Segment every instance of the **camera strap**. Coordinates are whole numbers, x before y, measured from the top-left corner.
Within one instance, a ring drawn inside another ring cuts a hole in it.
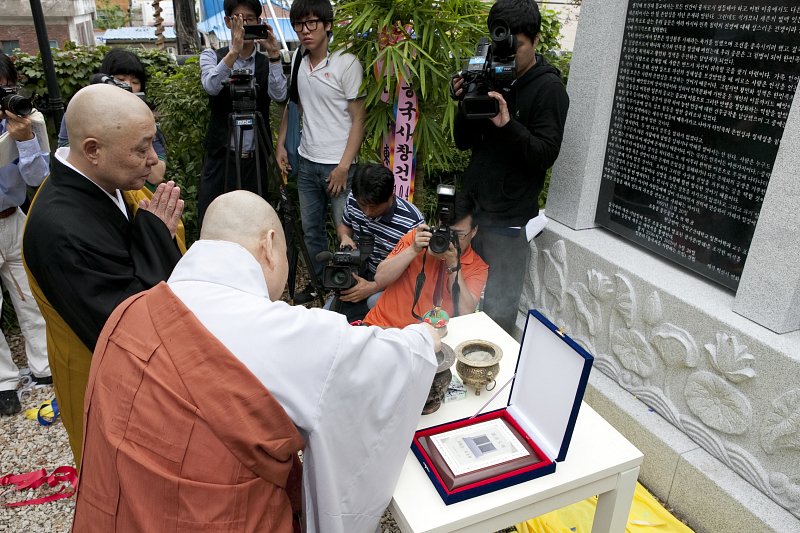
[[[455,246],[457,254],[457,265],[460,269],[456,271],[456,279],[453,284],[451,291],[452,300],[453,304],[453,312],[452,316],[455,317],[459,315],[460,287],[458,281],[458,271],[460,270],[461,262],[461,249],[459,244],[457,238],[456,239]]]
[[[426,248],[423,254],[422,266],[415,283],[414,298],[411,309],[412,316],[419,321],[423,321],[423,317],[414,312],[416,307],[426,280],[425,267],[428,249]],[[460,315],[459,314],[460,288],[457,278],[451,290],[451,294],[453,305],[453,317]],[[460,267],[461,261],[461,249],[457,242],[455,246],[457,253],[457,263]]]
[[[423,318],[415,312],[415,309],[421,294],[421,291],[426,281],[425,266],[427,255],[427,247],[423,253],[422,267],[416,279],[415,285],[414,298],[411,309],[411,313],[414,318],[422,322]]]

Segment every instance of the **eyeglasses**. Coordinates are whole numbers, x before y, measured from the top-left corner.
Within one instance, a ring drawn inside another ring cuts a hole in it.
[[[242,16],[242,20],[244,24],[253,25],[259,24],[260,20],[258,17],[246,16],[248,17]],[[237,16],[238,15],[234,15],[231,17],[226,17],[231,20]]]
[[[321,21],[321,19],[311,19],[303,21],[299,21],[292,24],[294,31],[298,33],[302,32],[304,26],[309,31],[315,31],[318,25]]]

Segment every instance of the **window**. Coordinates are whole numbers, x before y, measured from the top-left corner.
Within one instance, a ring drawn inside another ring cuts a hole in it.
[[[51,39],[50,41],[49,39],[50,48],[53,49],[57,49],[59,48],[57,40]]]
[[[14,50],[19,48],[19,40],[3,40],[2,43],[3,52],[8,55],[12,54]]]

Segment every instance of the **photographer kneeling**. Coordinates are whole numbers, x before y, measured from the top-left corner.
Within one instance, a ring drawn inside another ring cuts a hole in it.
[[[345,314],[350,321],[363,318],[384,286],[375,282],[374,277],[378,266],[395,247],[402,237],[410,230],[420,225],[424,220],[420,211],[411,203],[394,195],[394,178],[390,169],[378,164],[363,164],[358,167],[353,178],[351,190],[344,210],[342,222],[337,228],[337,234],[340,241],[340,249],[357,250],[362,242],[356,243],[354,238],[360,241],[375,239],[372,248],[365,260],[363,277],[353,272],[353,281],[347,280],[348,287],[341,289],[338,296],[339,304],[331,306],[333,310]],[[323,285],[328,277],[323,271]]]
[[[433,309],[436,281],[440,274],[443,276],[442,307],[450,316],[469,314],[475,311],[488,275],[488,267],[471,247],[471,242],[477,231],[476,220],[476,204],[468,194],[457,194],[454,201],[452,223],[448,228],[451,238],[447,249],[440,254],[429,249],[432,235],[431,228],[424,224],[406,234],[390,254],[377,268],[374,282],[386,288],[377,303],[364,318],[364,323],[386,327],[401,327],[421,321],[418,317]],[[421,272],[425,273],[423,283],[417,295],[417,282]],[[458,312],[454,313],[454,292],[458,294]],[[441,234],[443,228],[438,228],[436,233]],[[459,290],[453,291],[457,283]]]

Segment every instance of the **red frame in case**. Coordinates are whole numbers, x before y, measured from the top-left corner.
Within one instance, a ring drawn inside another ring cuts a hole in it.
[[[466,499],[551,473],[555,471],[556,463],[546,455],[505,409],[499,409],[470,418],[466,418],[417,431],[412,442],[412,449],[443,499],[447,505]],[[542,460],[532,465],[499,475],[490,477],[452,490],[447,489],[444,482],[424,448],[418,440],[422,437],[427,437],[452,430],[498,418],[502,418],[512,426],[528,443]]]
[[[443,500],[448,505],[553,473],[558,462],[565,460],[591,369],[594,357],[536,310],[530,310],[526,325],[507,407],[479,415],[450,422],[416,431],[412,444],[412,450]],[[419,439],[496,418],[502,418],[516,430],[543,460],[533,464],[449,490]],[[526,387],[517,387],[517,382],[524,383]]]

